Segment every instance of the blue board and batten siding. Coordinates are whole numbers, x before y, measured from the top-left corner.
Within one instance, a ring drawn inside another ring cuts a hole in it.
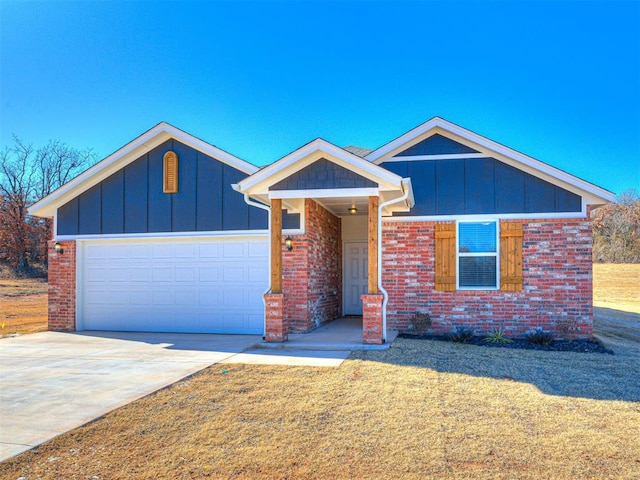
[[[93,235],[177,232],[267,230],[267,215],[264,210],[248,206],[244,201],[243,196],[232,189],[231,185],[245,178],[246,174],[175,140],[169,140],[147,153],[58,209],[57,222],[57,235]],[[178,173],[179,189],[177,194],[163,194],[163,155],[171,150],[177,153],[179,169]],[[284,228],[299,228],[299,214],[283,214]]]
[[[497,160],[493,158],[464,158],[431,160],[414,160],[402,161],[402,157],[428,155],[452,155],[477,154],[478,151],[438,134],[434,134],[399,153],[395,155],[395,159],[379,165],[403,177],[410,177],[412,181],[415,205],[410,212],[394,213],[399,216],[459,215],[468,214],[513,214],[581,212],[582,204],[580,196]]]
[[[492,158],[475,158],[471,159],[395,161],[384,163],[381,166],[403,177],[410,177],[412,181],[415,205],[410,212],[394,213],[398,216],[417,216],[474,214],[543,213],[580,212],[582,207],[580,196]]]
[[[292,190],[331,189],[358,188],[377,188],[376,183],[354,172],[323,158],[322,158],[292,174],[288,177],[273,185],[268,189],[273,191]]]

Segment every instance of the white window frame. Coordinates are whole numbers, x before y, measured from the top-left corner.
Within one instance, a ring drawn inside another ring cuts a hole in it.
[[[495,218],[480,218],[480,219],[456,221],[456,290],[493,291],[500,290],[500,221]],[[491,287],[486,287],[460,286],[460,257],[482,257],[480,256],[496,257],[496,285]],[[495,230],[496,236],[496,252],[476,252],[466,253],[460,252],[460,225],[471,223],[494,223],[496,226]]]

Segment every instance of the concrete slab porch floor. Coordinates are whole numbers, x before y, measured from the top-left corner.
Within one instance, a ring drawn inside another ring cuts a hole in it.
[[[273,343],[261,342],[255,346],[259,348],[295,350],[330,350],[334,351],[345,350],[387,350],[397,337],[398,331],[388,329],[386,343],[379,345],[363,344],[362,317],[352,316],[337,319],[322,325],[309,333],[299,334],[289,334],[288,341],[280,343]]]

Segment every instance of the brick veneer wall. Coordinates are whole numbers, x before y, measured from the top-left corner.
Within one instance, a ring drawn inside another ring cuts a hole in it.
[[[523,292],[483,291],[442,292],[434,290],[435,240],[435,222],[387,222],[383,224],[383,285],[389,294],[387,313],[388,328],[401,330],[408,328],[408,317],[418,309],[431,313],[434,333],[448,333],[456,326],[471,327],[477,333],[489,331],[497,327],[503,328],[508,336],[519,336],[537,327],[552,331],[560,338],[590,338],[592,334],[593,313],[592,302],[592,237],[591,222],[587,219],[520,220],[523,225]]]
[[[75,331],[76,327],[76,241],[71,241],[60,242],[65,253],[60,254],[55,252],[55,241],[50,241],[48,247],[48,329],[52,331]]]
[[[307,198],[305,202],[305,234],[293,236],[294,246],[292,251],[287,251],[283,243],[283,284],[285,321],[289,326],[289,332],[294,333],[306,332],[326,322],[341,317],[342,281],[342,257],[341,226],[340,220],[314,201]]]

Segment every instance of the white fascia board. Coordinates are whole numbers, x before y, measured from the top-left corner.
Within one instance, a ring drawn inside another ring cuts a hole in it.
[[[500,156],[499,160],[558,185],[582,196],[586,196],[590,203],[610,202],[614,200],[615,194],[570,174],[468,130],[438,117],[437,116],[367,155],[366,159],[377,164],[387,161],[401,148],[406,148],[431,135],[437,133],[477,150],[485,156],[493,157]],[[467,154],[465,158],[478,158],[478,154]],[[400,157],[393,159],[400,162]]]
[[[316,139],[280,160],[264,168],[253,175],[237,183],[239,191],[246,192],[252,195],[263,194],[269,191],[269,187],[318,160],[324,158],[357,174],[369,179],[378,184],[381,188],[391,190],[399,188],[402,178],[392,172],[371,163],[353,154],[322,139]]]
[[[249,175],[258,171],[257,167],[197,138],[165,122],[162,122],[99,162],[30,207],[29,214],[34,216],[49,217],[53,216],[58,208],[119,170],[136,160],[145,153],[150,151],[167,140],[172,138],[235,168]]]

